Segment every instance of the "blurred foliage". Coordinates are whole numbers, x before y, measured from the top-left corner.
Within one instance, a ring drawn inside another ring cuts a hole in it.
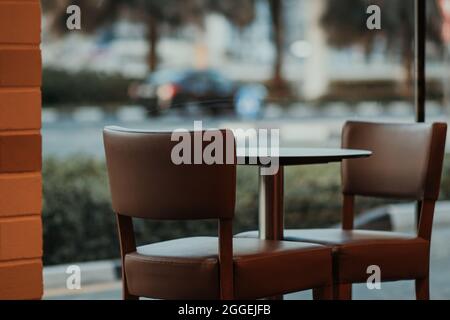
[[[100,30],[111,27],[114,23],[120,20],[129,20],[143,23],[146,28],[147,40],[150,46],[148,57],[148,64],[151,71],[157,70],[158,60],[156,47],[161,37],[162,30],[175,30],[187,25],[196,25],[204,29],[204,17],[209,12],[216,12],[222,14],[232,23],[239,27],[243,27],[254,20],[254,0],[229,0],[225,1],[207,0],[106,0],[99,1],[85,0],[41,0],[44,11],[49,19],[50,32],[57,36],[62,36],[67,34],[66,22],[67,18],[66,8],[70,5],[77,5],[83,13],[83,24],[81,30],[86,33],[94,33]]]
[[[66,23],[67,17],[66,8],[71,5],[77,5],[83,13],[83,31],[90,33],[94,32],[119,20],[125,18],[145,22],[150,19],[155,19],[158,24],[166,24],[173,27],[178,27],[194,23],[202,26],[204,17],[207,13],[214,12],[222,14],[226,17],[233,23],[239,26],[246,25],[253,21],[255,15],[254,0],[230,0],[224,1],[206,0],[105,0],[96,2],[91,0],[41,0],[44,12],[52,18],[51,30],[62,35],[67,31]]]
[[[116,256],[118,248],[114,217],[111,213],[106,177],[103,163],[87,158],[75,158],[63,160],[47,159],[43,167],[43,175],[45,182],[43,187],[44,197],[43,215],[44,225],[44,249],[45,255],[44,260],[46,264],[54,264],[68,262],[93,260]]]
[[[384,39],[387,53],[400,56],[405,73],[405,83],[404,94],[409,95],[414,94],[410,86],[414,79],[415,26],[415,1],[395,0],[326,0],[323,14],[320,22],[326,34],[327,40],[330,45],[338,48],[349,47],[357,45],[363,48],[368,59],[376,49],[376,40]],[[426,34],[428,44],[432,44],[438,53],[443,54],[444,44],[442,34],[442,27],[444,20],[442,11],[438,0],[426,0],[426,13],[427,17]],[[381,11],[381,30],[371,30],[365,25],[369,16],[366,9],[371,5],[378,5]]]
[[[61,106],[78,106],[81,104],[104,104],[102,105],[126,103],[129,99],[128,94],[128,88],[132,81],[121,76],[117,75],[109,75],[88,71],[81,71],[77,73],[70,73],[66,71],[46,68],[43,72],[43,84],[42,88],[43,94],[43,104],[45,107],[54,105]]]
[[[106,171],[104,162],[91,158],[79,156],[74,158],[60,159],[50,158],[45,160],[43,169],[44,181],[44,206],[43,210],[44,228],[44,263],[48,265],[114,258],[120,256],[114,215],[111,209]],[[286,168],[285,195],[286,223],[287,228],[327,227],[340,222],[341,199],[340,188],[340,165],[325,165]],[[134,222],[138,245],[142,244],[188,236],[209,235],[217,235],[217,223],[209,221],[177,222],[138,221]],[[256,168],[246,167],[239,167],[237,179],[238,187],[234,233],[257,229],[258,193],[258,176]],[[447,159],[444,171],[442,199],[450,199],[450,159]],[[364,199],[357,199],[357,213],[384,204],[382,200]]]
[[[356,44],[362,44],[369,54],[372,50],[374,40],[378,37],[386,38],[388,50],[397,50],[399,45],[403,45],[404,55],[413,51],[414,41],[415,11],[415,1],[395,0],[383,1],[385,0],[327,0],[325,9],[321,19],[321,23],[327,35],[329,44],[336,47],[347,47]],[[438,46],[442,46],[443,42],[442,35],[442,30],[443,16],[439,4],[439,0],[426,0],[427,18],[427,35],[428,39]],[[365,24],[368,18],[367,9],[370,5],[377,5],[380,7],[382,16],[382,28],[379,30],[369,30]]]

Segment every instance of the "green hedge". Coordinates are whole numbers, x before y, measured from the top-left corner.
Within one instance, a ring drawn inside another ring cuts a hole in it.
[[[91,104],[112,105],[123,104],[129,102],[128,92],[128,88],[132,80],[130,80],[118,75],[109,75],[87,71],[82,71],[75,73],[70,73],[66,71],[47,68],[43,70],[43,78],[42,95],[44,107],[51,106],[65,107],[78,106],[81,104]]]
[[[44,182],[44,261],[46,265],[102,259],[116,258],[119,254],[115,221],[111,208],[104,162],[86,157],[76,157],[64,159],[45,159],[43,168]],[[341,205],[339,165],[314,166],[287,168],[286,175],[285,202],[287,227],[318,227],[329,226],[339,222]],[[216,223],[208,222],[151,222],[137,221],[135,228],[139,244],[186,236],[201,235],[217,235]],[[235,221],[235,232],[257,229],[258,181],[256,168],[243,167],[238,169],[238,179],[237,209]],[[450,161],[447,160],[444,172],[442,199],[450,199]],[[383,204],[379,201],[365,199],[358,202],[358,212]]]

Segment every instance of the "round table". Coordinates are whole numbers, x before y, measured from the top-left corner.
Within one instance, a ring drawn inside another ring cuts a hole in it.
[[[320,164],[340,162],[346,159],[354,159],[372,156],[372,152],[363,150],[316,148],[279,148],[276,157],[267,157],[268,153],[267,150],[242,148],[237,148],[236,154],[239,165],[254,165],[259,166],[259,234],[262,239],[273,240],[283,240],[284,222],[284,167],[290,166]],[[273,175],[267,175],[263,174],[267,161],[272,159],[278,161],[279,169],[277,173]]]

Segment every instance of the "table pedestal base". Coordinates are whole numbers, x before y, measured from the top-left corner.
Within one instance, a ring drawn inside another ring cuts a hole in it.
[[[262,240],[283,240],[284,236],[284,167],[280,166],[278,173],[275,175],[262,175],[261,167],[259,174],[259,196],[260,194],[259,203],[259,235]],[[267,300],[283,300],[283,295],[267,298]]]
[[[262,240],[282,240],[284,237],[283,233],[284,229],[284,204],[283,200],[284,196],[284,167],[280,166],[278,173],[275,175],[263,175],[260,167],[259,182],[259,196],[260,194],[259,203],[259,235]]]

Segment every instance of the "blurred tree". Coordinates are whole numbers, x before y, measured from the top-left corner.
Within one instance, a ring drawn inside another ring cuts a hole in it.
[[[149,47],[148,64],[151,71],[157,69],[157,44],[161,35],[162,27],[176,28],[188,24],[193,24],[203,27],[203,17],[209,11],[216,11],[226,16],[231,22],[239,27],[243,27],[252,21],[254,17],[254,0],[229,0],[225,1],[205,0],[102,0],[95,1],[88,0],[42,0],[43,9],[51,16],[51,30],[60,35],[67,31],[66,24],[67,15],[66,8],[70,5],[77,5],[81,8],[82,16],[82,32],[92,33],[102,27],[109,26],[121,17],[125,16],[136,21],[141,21],[146,25]]]
[[[361,45],[365,50],[368,57],[373,50],[373,45],[376,38],[381,37],[386,40],[387,48],[390,53],[400,52],[405,70],[407,84],[408,88],[413,80],[414,43],[415,9],[414,0],[326,0],[326,8],[321,19],[321,23],[327,34],[329,44],[337,48],[346,47],[357,44]],[[428,40],[436,45],[440,49],[442,49],[442,25],[443,21],[441,12],[439,6],[438,0],[427,0],[427,34]],[[378,5],[381,9],[381,14],[382,26],[381,30],[369,30],[365,24],[369,16],[366,12],[368,5]]]
[[[272,76],[272,85],[274,89],[283,89],[285,86],[282,73],[283,61],[283,49],[284,41],[283,37],[284,33],[283,22],[283,0],[267,0],[270,8],[271,16],[272,37],[275,50],[275,57]],[[235,25],[239,27],[244,27],[253,21],[255,14],[255,0],[249,0],[245,1],[239,0],[224,0],[226,1],[209,0],[210,8],[214,9],[218,12],[223,13]]]
[[[273,39],[275,50],[275,58],[273,72],[273,77],[272,81],[275,88],[281,88],[284,86],[284,82],[282,73],[283,61],[283,22],[283,5],[282,0],[268,0],[269,2],[271,14],[271,19],[273,34]]]

